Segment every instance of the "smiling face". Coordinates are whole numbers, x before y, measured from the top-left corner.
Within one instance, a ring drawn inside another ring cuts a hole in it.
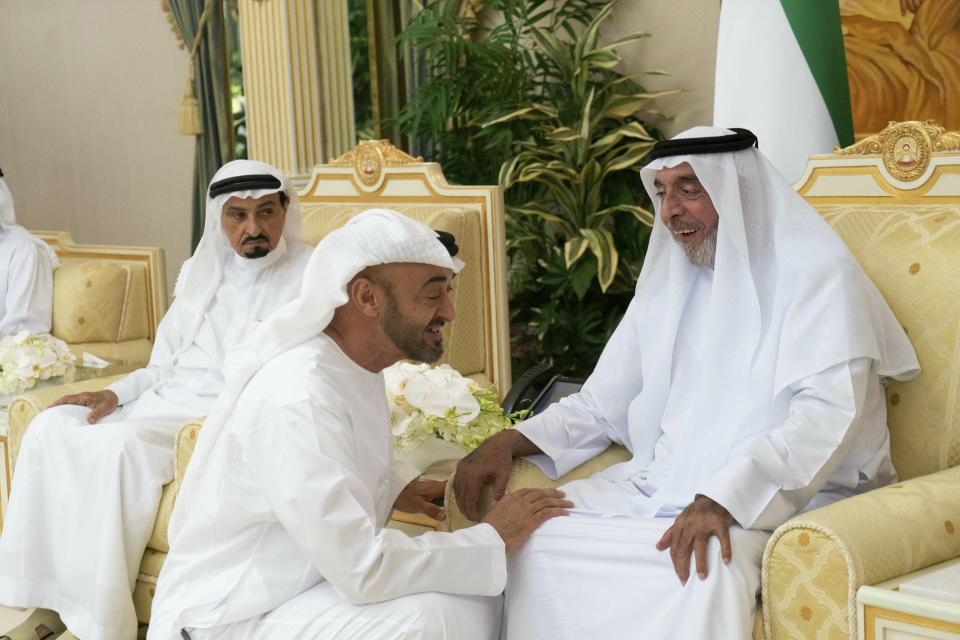
[[[285,219],[285,214],[288,202],[278,192],[255,199],[251,197],[243,198],[233,196],[225,202],[221,211],[221,226],[233,249],[241,256],[252,259],[263,257],[276,248],[282,235]]]
[[[674,167],[659,169],[654,182],[657,197],[660,203],[660,216],[677,243],[682,247],[691,263],[697,266],[713,268],[714,264],[719,216],[706,190],[700,182],[689,163],[683,163]]]
[[[439,359],[443,352],[443,340],[440,330],[445,323],[453,321],[455,313],[449,294],[452,289],[451,282],[454,274],[451,269],[416,263],[400,263],[390,270],[390,278],[380,283],[386,298],[386,308],[381,321],[382,331],[402,353],[404,358],[430,363]]]

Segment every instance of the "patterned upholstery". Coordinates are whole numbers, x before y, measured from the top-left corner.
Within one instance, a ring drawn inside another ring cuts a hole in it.
[[[53,316],[52,327],[54,334],[69,343],[115,342],[133,339],[149,338],[151,334],[146,310],[147,302],[144,295],[146,275],[144,266],[117,263],[97,260],[87,261],[72,259],[54,272]]]
[[[915,348],[924,373],[916,380],[906,383],[893,382],[887,387],[888,413],[894,463],[902,480],[940,470],[960,463],[960,406],[957,402],[960,368],[956,342],[960,328],[960,280],[957,259],[960,254],[960,207],[940,205],[901,205],[892,207],[847,205],[820,205],[817,209],[842,237],[865,270],[871,277],[906,330]]]

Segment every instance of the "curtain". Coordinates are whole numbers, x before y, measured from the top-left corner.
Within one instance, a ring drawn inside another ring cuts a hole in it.
[[[204,26],[205,32],[202,37],[193,63],[194,87],[203,124],[203,133],[196,136],[196,144],[193,186],[192,226],[191,253],[203,234],[207,186],[219,167],[233,158],[232,139],[232,113],[230,103],[225,28],[221,0],[206,0],[216,3]],[[164,0],[188,52],[195,39],[200,19],[207,4],[203,0]]]

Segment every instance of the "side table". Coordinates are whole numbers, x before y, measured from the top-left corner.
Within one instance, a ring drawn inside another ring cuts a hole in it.
[[[857,602],[859,622],[859,640],[960,640],[960,604],[944,599],[901,592],[901,585],[945,569],[960,571],[960,557],[874,586],[861,586],[857,593]]]

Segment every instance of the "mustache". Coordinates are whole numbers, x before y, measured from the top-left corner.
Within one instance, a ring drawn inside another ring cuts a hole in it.
[[[691,229],[698,230],[704,227],[703,224],[693,220],[688,221],[676,218],[670,218],[667,225],[670,230]]]
[[[268,238],[262,234],[258,234],[260,235],[249,237],[244,239],[241,244],[245,244],[259,242],[268,242]]]

